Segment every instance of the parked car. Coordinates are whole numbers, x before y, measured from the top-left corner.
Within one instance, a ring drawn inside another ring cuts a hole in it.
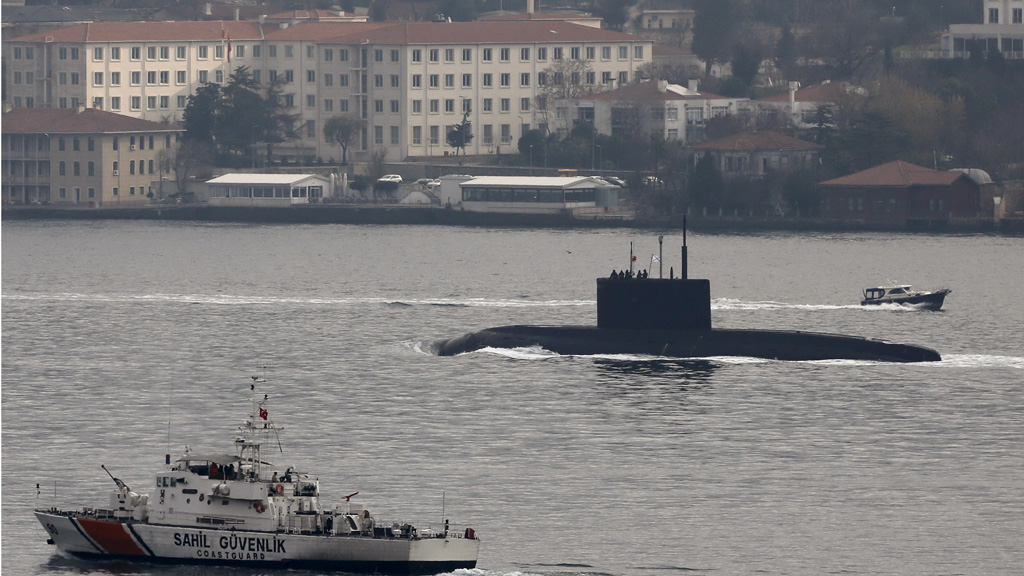
[[[388,182],[393,182],[399,184],[403,182],[402,176],[397,174],[387,174],[377,179],[377,182],[381,183]]]
[[[664,184],[662,180],[655,176],[645,176],[642,183],[646,186],[655,187],[660,187]]]
[[[607,182],[614,185],[622,187],[626,187],[626,182],[620,178],[612,176],[606,176],[602,178]]]

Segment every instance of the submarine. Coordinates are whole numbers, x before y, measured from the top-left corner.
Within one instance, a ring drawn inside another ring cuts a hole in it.
[[[437,342],[437,353],[442,356],[450,356],[488,348],[521,348],[535,346],[563,355],[631,354],[685,358],[738,356],[793,361],[843,359],[894,362],[925,362],[942,360],[939,353],[929,348],[862,337],[803,331],[760,329],[721,329],[712,327],[710,280],[687,278],[687,251],[684,228],[680,276],[667,278],[634,277],[632,270],[622,278],[597,278],[597,326],[541,326],[513,325],[490,328]]]

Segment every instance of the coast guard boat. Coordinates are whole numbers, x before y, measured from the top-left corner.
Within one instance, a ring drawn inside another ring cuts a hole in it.
[[[172,464],[167,454],[165,471],[156,474],[154,494],[138,494],[107,471],[117,486],[110,493],[108,507],[64,510],[55,507],[34,511],[48,535],[48,543],[76,557],[99,560],[115,559],[140,562],[230,565],[257,568],[296,568],[331,571],[402,574],[432,574],[476,566],[480,541],[472,527],[459,530],[445,520],[443,529],[417,528],[405,522],[381,522],[348,495],[343,503],[328,507],[321,503],[319,481],[290,467],[280,472],[264,459],[263,444],[276,444],[279,430],[269,417],[266,394],[258,402],[255,385],[262,380],[253,376],[251,409],[235,440],[235,454],[200,454],[189,451]]]
[[[929,310],[939,310],[942,306],[946,295],[952,291],[946,288],[935,291],[921,291],[913,290],[911,285],[904,284],[873,287],[863,290],[864,298],[860,304],[865,305],[894,304],[906,304]]]

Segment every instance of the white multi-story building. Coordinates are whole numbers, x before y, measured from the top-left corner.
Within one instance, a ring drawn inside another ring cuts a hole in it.
[[[4,44],[7,102],[14,107],[92,107],[154,121],[180,122],[190,94],[205,82],[223,83],[235,68],[247,65],[262,84],[282,76],[286,82],[284,100],[298,116],[299,139],[275,148],[278,153],[294,157],[340,158],[340,148],[325,141],[321,130],[328,118],[351,113],[363,119],[366,129],[350,151],[356,159],[368,159],[373,152],[386,151],[389,161],[414,156],[439,156],[453,150],[446,145],[446,133],[466,117],[475,136],[464,151],[470,154],[500,153],[514,147],[519,137],[531,128],[546,129],[548,91],[554,82],[572,83],[584,93],[601,91],[636,81],[638,69],[652,60],[651,40],[568,22],[526,20],[522,21],[381,23],[306,22],[270,24],[252,21],[102,23],[82,25],[12,39]]]
[[[973,50],[980,50],[987,52],[1001,52],[1005,58],[1018,59],[1024,58],[1024,0],[984,0],[981,24],[950,24],[948,32],[943,34],[942,41],[943,55],[947,57],[968,57]]]

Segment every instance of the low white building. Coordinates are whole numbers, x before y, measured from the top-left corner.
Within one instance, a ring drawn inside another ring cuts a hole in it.
[[[527,177],[505,176],[481,176],[460,182],[461,194],[461,208],[468,211],[545,214],[556,214],[569,212],[576,216],[603,210],[604,206],[617,206],[617,187],[593,177]]]
[[[221,176],[208,181],[209,193],[209,204],[223,206],[288,206],[296,204],[318,203],[325,197],[333,196],[333,181],[329,178],[313,174],[268,174],[234,173]]]

